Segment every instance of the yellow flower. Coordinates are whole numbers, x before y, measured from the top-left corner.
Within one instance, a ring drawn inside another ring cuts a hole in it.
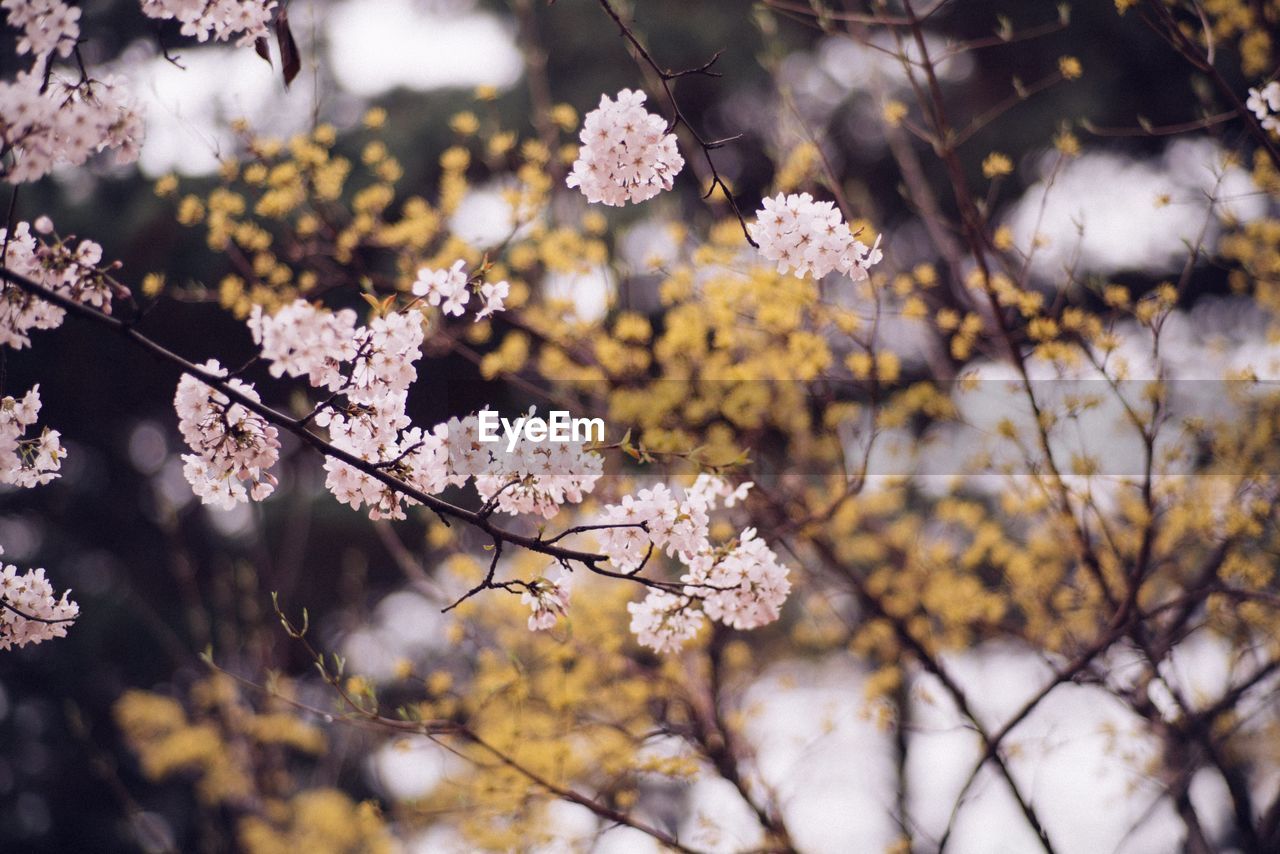
[[[887,125],[891,127],[898,127],[901,123],[908,113],[908,106],[902,102],[895,100],[891,100],[885,103],[882,112],[882,116]]]
[[[912,296],[905,301],[902,308],[902,316],[907,319],[919,320],[925,318],[928,313],[926,302],[917,296]]]
[[[146,275],[143,279],[141,287],[142,292],[145,296],[152,297],[156,296],[163,290],[165,283],[165,277],[161,274],[152,272]]]
[[[607,230],[608,222],[605,216],[598,211],[591,210],[584,214],[582,218],[582,227],[587,233],[595,235],[601,235]]]
[[[993,238],[993,242],[996,248],[1001,251],[1007,251],[1013,247],[1013,235],[1011,230],[1008,226],[1002,225],[996,231]]]
[[[778,190],[786,192],[797,188],[809,180],[820,157],[820,152],[815,144],[808,142],[803,142],[791,151],[775,177],[775,184]]]
[[[172,174],[167,174],[156,181],[154,188],[155,194],[159,197],[166,197],[171,195],[177,190],[178,184],[177,178]]]
[[[194,195],[188,195],[183,198],[179,205],[177,218],[179,223],[186,226],[195,225],[203,219],[205,211],[204,206],[200,199]]]
[[[984,177],[991,179],[1010,174],[1013,168],[1012,162],[1008,156],[1000,152],[991,152],[984,160],[982,166]]]
[[[578,118],[577,111],[570,105],[561,103],[554,106],[550,112],[550,117],[553,123],[563,130],[567,132],[575,130],[578,124]]]
[[[479,130],[479,121],[475,114],[469,111],[465,111],[456,114],[451,118],[449,124],[451,129],[455,132],[463,136],[469,136],[475,133]]]
[[[336,129],[330,124],[324,123],[317,126],[312,133],[312,139],[317,143],[323,146],[332,146],[336,141]]]
[[[490,156],[495,157],[499,157],[504,155],[511,151],[514,147],[516,139],[515,133],[510,131],[505,131],[494,134],[489,140],[487,144],[487,150]]]
[[[1128,306],[1130,302],[1130,298],[1128,290],[1123,285],[1107,285],[1104,290],[1104,300],[1108,306],[1115,308],[1124,308]]]
[[[1071,80],[1077,79],[1082,76],[1082,67],[1080,61],[1076,58],[1072,56],[1062,56],[1058,62],[1059,70],[1065,80]]]
[[[466,169],[470,161],[470,154],[466,149],[455,146],[445,150],[441,156],[440,161],[441,167],[448,171],[460,172]]]
[[[1079,141],[1075,135],[1069,131],[1064,130],[1055,136],[1054,141],[1055,148],[1062,154],[1067,157],[1074,157],[1079,156],[1081,149]]]

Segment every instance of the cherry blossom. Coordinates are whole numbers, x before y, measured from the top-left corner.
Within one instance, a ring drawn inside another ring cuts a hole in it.
[[[422,316],[417,310],[403,313],[392,313],[376,318],[365,327],[357,329],[354,336],[355,354],[348,396],[357,403],[376,404],[384,394],[405,391],[418,375],[414,364],[420,357],[423,338]]]
[[[286,374],[292,377],[307,376],[312,386],[327,388],[331,392],[337,392],[347,381],[341,370],[344,364],[356,357],[355,329],[357,317],[355,312],[348,309],[332,312],[317,308],[305,300],[298,299],[270,316],[255,304],[248,322],[254,343],[260,346],[262,357],[272,363],[269,369],[272,376],[279,377]]]
[[[417,279],[411,288],[414,296],[425,297],[431,306],[442,306],[442,312],[460,317],[471,295],[468,289],[468,277],[463,260],[458,260],[447,270],[434,270],[426,268],[419,270]]]
[[[250,499],[261,501],[272,493],[277,480],[268,470],[277,462],[280,444],[277,429],[256,414],[192,376],[184,375],[178,385],[175,401],[181,435],[195,453],[183,455],[185,476],[195,493],[204,502],[227,510]],[[230,387],[253,400],[260,399],[252,386],[233,378],[227,383]],[[200,367],[213,375],[224,377],[228,374],[214,359]]]
[[[650,488],[640,490],[635,497],[626,496],[620,505],[606,506],[601,524],[631,526],[607,529],[602,534],[601,550],[616,566],[625,571],[636,569],[645,558],[651,546],[672,556],[691,556],[708,548],[708,533],[709,511],[715,505],[705,493],[687,493],[683,501],[676,497],[665,484],[657,484]]]
[[[104,268],[99,267],[103,249],[96,243],[85,240],[75,244],[69,239],[46,243],[36,238],[27,222],[18,222],[11,235],[0,227],[0,246],[7,246],[5,261],[6,268],[66,297],[110,314],[112,289]],[[65,315],[64,310],[32,295],[15,285],[5,283],[0,290],[0,345],[21,349],[30,345],[29,332],[34,329],[52,329],[61,325]],[[37,224],[53,229],[47,217]]]
[[[28,438],[24,435],[27,428],[35,424],[41,405],[38,385],[31,388],[20,400],[10,396],[0,399],[0,483],[28,487],[44,484],[56,478],[66,453],[60,444],[60,435],[58,431],[45,428],[38,438]]]
[[[505,309],[505,300],[509,297],[510,287],[508,281],[500,281],[495,283],[484,283],[480,289],[480,296],[484,301],[484,306],[475,318],[477,322]]]
[[[22,574],[15,565],[3,565],[0,569],[0,651],[35,644],[49,639],[65,637],[69,626],[79,614],[79,606],[68,598],[70,591],[65,591],[60,598],[55,599],[53,588],[47,579],[43,568],[32,569]]]
[[[737,504],[744,501],[754,484],[748,480],[735,487],[731,486],[724,478],[714,475],[704,473],[699,475],[695,482],[688,491],[690,497],[703,502],[712,508],[722,498],[725,507],[732,508]]]
[[[204,42],[210,39],[223,41],[238,35],[237,46],[251,45],[257,38],[265,37],[276,4],[275,0],[192,0],[141,0],[142,12],[150,17],[160,19],[174,19],[180,22],[182,34]]]
[[[592,488],[602,469],[599,455],[585,453],[581,443],[525,444],[510,454],[479,442],[476,416],[440,424],[427,431],[411,426],[405,411],[408,389],[417,376],[415,365],[421,355],[423,332],[420,312],[412,310],[378,316],[366,326],[354,328],[355,314],[345,310],[334,314],[300,300],[271,315],[255,309],[248,324],[274,375],[307,376],[313,386],[322,386],[346,399],[329,400],[314,416],[315,425],[327,428],[332,445],[376,466],[423,493],[433,494],[475,478],[478,494],[504,513],[553,516],[563,502],[579,502]],[[359,468],[332,457],[325,461],[326,487],[342,502],[356,509],[367,506],[372,518],[404,519],[404,507],[419,503]],[[433,294],[446,301],[457,296],[439,289],[467,285],[461,261],[448,271],[423,271],[419,295]],[[487,300],[500,300],[508,293],[505,281],[485,295]]]
[[[559,616],[567,613],[572,576],[558,566],[551,575],[535,579],[521,595],[521,602],[530,606],[532,612],[528,620],[529,630],[533,631],[550,629],[554,626]]]
[[[70,82],[54,73],[46,88],[43,73],[21,72],[13,82],[0,82],[0,147],[12,148],[15,158],[11,167],[0,166],[0,175],[14,183],[38,180],[59,165],[81,166],[91,155],[106,149],[116,149],[118,163],[131,163],[137,158],[144,132],[141,115],[119,78],[111,77],[102,80]]]
[[[0,148],[12,153],[0,167],[0,178],[16,183],[38,180],[59,165],[81,165],[92,155],[108,148],[117,150],[117,160],[123,164],[137,159],[143,132],[142,117],[119,78],[92,79],[82,65],[76,78],[68,79],[51,67],[53,57],[70,57],[80,37],[80,9],[56,0],[0,0],[7,22],[23,32],[15,47],[18,56],[31,55],[33,63],[10,81],[0,81]]]
[[[591,492],[602,473],[603,460],[598,453],[587,451],[584,442],[552,441],[536,443],[521,439],[511,451],[499,443],[480,442],[477,416],[470,417],[450,424],[450,465],[458,475],[474,477],[477,493],[487,502],[493,502],[496,509],[511,515],[535,514],[547,518],[554,517],[564,503],[579,503]]]
[[[458,485],[466,481],[451,476],[448,469],[447,432],[443,424],[429,431],[413,428],[399,432],[409,420],[396,412],[380,412],[374,409],[365,417],[352,417],[336,413],[328,422],[332,444],[384,469],[388,474],[426,494],[436,494],[451,484]],[[368,505],[370,519],[405,519],[404,507],[415,505],[419,502],[355,467],[329,456],[325,462],[326,486],[338,500],[356,509]],[[390,410],[403,409],[403,401],[397,400],[390,405]]]
[[[632,496],[624,496],[620,504],[606,506],[600,520],[600,524],[610,526],[602,530],[599,537],[601,550],[618,569],[625,572],[634,570],[641,566],[652,546],[652,541],[645,527],[658,511],[650,503]]]
[[[689,562],[690,571],[681,578],[690,586],[685,592],[701,596],[704,610],[711,618],[737,629],[753,629],[776,620],[790,591],[789,571],[763,541],[757,538],[756,529],[748,528],[742,532],[737,545],[726,553],[702,553]]]
[[[632,628],[640,643],[660,651],[671,651],[696,632],[705,615],[735,628],[754,628],[776,620],[790,591],[789,571],[751,527],[744,530],[734,542],[717,548],[710,542],[708,532],[710,515],[722,502],[727,509],[744,500],[752,485],[749,481],[735,487],[716,475],[703,474],[679,497],[663,484],[658,484],[603,509],[599,539],[601,552],[622,572],[635,572],[657,550],[677,558],[685,567],[683,596],[666,591],[653,591],[643,603],[628,605],[633,615]]]
[[[578,156],[566,181],[568,187],[578,187],[590,202],[618,206],[647,200],[672,187],[674,178],[684,166],[675,135],[668,132],[665,119],[644,109],[645,93],[623,88],[614,100],[602,95],[598,108],[587,113],[580,135],[581,145]]]
[[[871,249],[857,240],[832,202],[816,202],[809,193],[780,195],[764,199],[756,222],[748,225],[748,231],[766,259],[777,262],[778,273],[793,272],[798,278],[808,274],[820,278],[836,270],[856,281],[866,279],[869,268],[880,261],[879,238]]]
[[[641,603],[628,603],[627,608],[631,616],[630,629],[640,644],[660,653],[677,653],[686,642],[694,637],[705,621],[705,614],[695,606],[690,598],[654,588]]]
[[[22,30],[23,34],[15,48],[19,55],[32,54],[39,63],[38,67],[43,67],[43,61],[56,52],[61,58],[69,56],[80,34],[79,23],[81,12],[79,8],[68,6],[58,0],[3,0],[0,5],[5,12],[9,25]]]

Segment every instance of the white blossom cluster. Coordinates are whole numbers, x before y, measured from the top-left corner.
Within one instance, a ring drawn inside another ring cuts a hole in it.
[[[0,246],[7,244],[5,268],[75,301],[92,306],[110,314],[112,292],[105,268],[101,267],[102,247],[94,241],[84,240],[73,245],[70,239],[47,242],[37,238],[28,222],[18,222],[11,235],[0,227]],[[66,314],[63,309],[28,293],[16,285],[5,282],[0,288],[0,345],[21,349],[30,345],[29,332],[34,329],[52,329],[60,326]],[[36,231],[47,234],[54,228],[46,216],[36,220]]]
[[[569,187],[578,187],[590,202],[618,206],[647,200],[672,187],[674,178],[684,166],[675,135],[667,132],[665,119],[644,109],[645,93],[623,89],[614,100],[603,94],[599,106],[586,115],[580,134],[581,144],[578,157],[565,181]]]
[[[691,586],[687,591],[701,596],[703,609],[709,617],[737,629],[753,629],[778,619],[781,606],[790,592],[789,572],[772,551],[757,535],[755,528],[747,528],[741,534],[736,545],[726,552],[701,553],[688,563],[689,572],[681,578]]]
[[[660,652],[675,651],[696,634],[707,616],[735,628],[754,628],[776,620],[790,591],[789,571],[751,528],[745,529],[733,544],[717,547],[710,544],[708,530],[710,515],[722,501],[727,508],[744,499],[752,484],[746,482],[734,488],[721,478],[703,474],[680,499],[661,483],[605,508],[600,524],[611,525],[600,533],[601,551],[623,572],[637,571],[653,552],[662,551],[678,559],[686,568],[680,592],[655,587],[641,603],[630,603],[631,629],[641,644]]]
[[[688,499],[681,501],[663,484],[640,490],[636,496],[624,496],[620,504],[605,506],[600,524],[615,526],[600,532],[601,550],[623,572],[638,569],[649,555],[651,548],[660,552],[666,550],[673,555],[681,553],[691,555],[697,552],[706,540],[709,520],[708,507],[704,502]]]
[[[412,310],[377,317],[366,326],[355,327],[356,315],[348,309],[334,312],[297,300],[271,316],[256,307],[248,320],[249,328],[274,376],[307,377],[312,386],[325,388],[335,396],[315,414],[314,423],[328,429],[331,443],[429,496],[473,479],[480,497],[505,513],[553,516],[564,502],[581,502],[600,476],[602,461],[598,454],[584,452],[582,443],[524,443],[509,453],[496,444],[480,442],[477,417],[454,419],[427,430],[412,426],[406,411],[408,388],[416,378],[423,338],[422,313]],[[371,518],[404,519],[405,507],[419,503],[369,473],[331,456],[325,461],[326,487],[342,502],[356,509],[367,506]],[[418,294],[447,307],[456,286],[465,294],[467,278],[460,262],[445,272],[424,271],[418,282],[432,282]],[[506,282],[501,282],[501,296],[506,294]]]
[[[407,428],[410,420],[402,416],[403,402],[402,398],[397,406],[394,402],[388,409],[370,408],[369,413],[352,416],[335,413],[328,422],[331,443],[382,469],[402,482],[426,494],[438,493],[450,484],[459,485],[465,481],[449,477],[448,458],[442,427],[425,432],[418,428]],[[370,519],[404,519],[404,505],[417,505],[418,501],[401,493],[360,469],[330,457],[325,460],[326,486],[339,501],[356,509],[367,504]]]
[[[202,42],[212,39],[223,42],[238,35],[237,45],[243,46],[251,44],[258,38],[265,37],[277,0],[141,0],[141,8],[144,14],[152,18],[177,20],[181,25],[181,33]]]
[[[15,565],[4,565],[0,570],[0,650],[6,650],[65,636],[71,623],[79,614],[79,606],[68,598],[70,590],[55,599],[53,589],[46,577],[44,569],[38,567],[21,574]]]
[[[329,428],[330,441],[336,446],[382,468],[420,489],[434,493],[445,486],[434,477],[441,442],[439,433],[424,435],[417,429],[408,429],[411,422],[405,412],[408,388],[418,375],[414,364],[420,357],[423,338],[422,317],[416,310],[377,317],[366,326],[357,328],[353,337],[355,353],[343,391],[347,405],[330,407],[319,414],[315,423]],[[402,495],[370,475],[331,457],[325,460],[326,486],[338,499],[356,509],[367,503],[371,518],[404,518]]]
[[[855,237],[832,202],[816,202],[809,193],[779,195],[764,199],[756,222],[748,225],[748,231],[764,258],[776,262],[779,273],[793,272],[798,278],[808,274],[819,279],[835,270],[856,281],[866,279],[869,268],[881,260],[878,237],[875,246],[869,248]]]
[[[270,316],[258,304],[253,307],[248,323],[255,344],[259,345],[262,357],[271,362],[269,369],[272,376],[308,377],[312,387],[323,387],[335,393],[347,382],[343,372],[344,364],[354,359],[356,352],[356,314],[353,310],[327,311],[299,298]]]
[[[629,603],[627,607],[632,616],[629,628],[640,644],[660,653],[678,652],[687,642],[695,637],[705,621],[705,613],[697,608],[690,597],[654,588],[641,603]]]
[[[127,163],[137,159],[143,128],[141,116],[118,77],[95,81],[82,71],[74,82],[53,71],[50,66],[55,57],[69,58],[79,39],[81,10],[57,0],[0,0],[8,24],[22,31],[16,49],[19,56],[31,54],[33,64],[10,81],[0,81],[0,147],[12,150],[12,164],[0,166],[0,176],[13,183],[38,180],[59,165],[80,165],[96,153],[108,148],[117,150],[117,161]]]
[[[437,491],[445,485],[428,476],[442,441],[438,434],[423,436],[419,430],[407,430],[411,421],[405,413],[408,386],[417,378],[414,364],[420,357],[424,332],[419,312],[392,313],[374,318],[368,325],[356,327],[356,312],[344,309],[335,313],[298,299],[271,316],[255,308],[247,324],[274,376],[308,377],[311,386],[322,387],[345,399],[332,400],[315,414],[315,424],[328,428],[331,444],[408,481],[416,487]],[[367,504],[372,518],[403,518],[402,496],[372,476],[332,457],[325,460],[326,486],[339,500],[357,509]]]
[[[1280,132],[1280,81],[1272,81],[1260,89],[1254,88],[1249,89],[1246,105],[1255,115],[1264,129],[1275,132]]]
[[[37,61],[37,68],[42,69],[46,60],[55,53],[64,58],[69,56],[80,34],[79,21],[82,10],[67,5],[59,0],[0,0],[0,8],[5,11],[9,25],[22,30],[24,35],[19,39],[16,50],[19,55],[31,54]]]
[[[572,576],[560,567],[556,567],[548,576],[536,579],[527,586],[521,597],[522,603],[529,606],[532,612],[528,619],[528,627],[530,631],[546,630],[552,628],[560,616],[567,613]]]
[[[280,443],[277,429],[260,416],[194,377],[185,374],[178,384],[175,400],[180,434],[195,453],[183,455],[184,475],[201,501],[227,510],[250,499],[262,501],[272,493],[277,481],[269,471],[278,459]],[[260,399],[252,386],[232,378],[228,386],[255,401]],[[217,361],[211,360],[200,367],[214,376],[224,377],[228,374]]]
[[[471,296],[470,281],[463,260],[458,260],[447,270],[420,269],[411,292],[418,297],[425,298],[430,306],[439,306],[445,315],[461,316]],[[484,305],[474,318],[477,322],[505,309],[505,301],[509,295],[509,283],[505,281],[485,283],[479,286],[478,294]]]
[[[143,134],[142,116],[119,78],[71,83],[55,76],[42,92],[43,75],[36,72],[21,72],[13,82],[0,82],[0,144],[13,150],[15,160],[10,168],[0,166],[0,175],[14,183],[38,180],[60,165],[80,166],[96,153],[108,149],[116,150],[118,163],[130,163],[137,159]]]
[[[66,453],[60,444],[60,435],[58,431],[45,428],[37,439],[25,437],[26,430],[36,423],[41,406],[38,384],[32,388],[20,399],[9,396],[0,399],[0,483],[24,487],[31,487],[47,483],[57,476]]]

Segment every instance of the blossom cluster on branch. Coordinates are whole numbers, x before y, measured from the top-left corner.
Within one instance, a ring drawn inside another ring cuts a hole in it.
[[[37,63],[37,68],[42,68],[50,56],[55,53],[64,58],[70,55],[80,35],[79,21],[82,11],[77,7],[69,6],[59,0],[2,0],[0,6],[6,13],[8,24],[23,31],[16,48],[18,55],[31,54]]]
[[[670,188],[684,164],[675,138],[661,117],[644,110],[645,93],[623,89],[614,100],[603,94],[599,106],[586,115],[580,134],[581,148],[565,184],[579,188],[589,202],[616,206],[645,201]],[[879,238],[871,248],[859,240],[831,201],[816,201],[809,193],[781,194],[763,200],[756,222],[743,225],[763,256],[777,263],[778,272],[820,278],[836,270],[855,281],[866,280],[869,268],[880,262]]]
[[[202,501],[228,510],[248,498],[261,501],[272,493],[277,482],[269,470],[278,460],[280,443],[277,429],[262,418],[194,377],[185,374],[179,382],[175,398],[180,433],[195,453],[184,455],[184,475]],[[252,386],[237,379],[230,379],[228,385],[255,402],[259,398]],[[227,373],[217,361],[211,360],[200,367],[211,374],[224,378]]]
[[[21,221],[10,232],[0,228],[0,244],[5,268],[26,276],[67,298],[109,313],[111,289],[105,273],[96,266],[101,260],[101,246],[86,240],[72,248],[68,241],[59,240],[49,245],[35,238],[29,224]],[[57,600],[42,568],[20,574],[15,566],[9,564],[0,569],[0,651],[66,635],[67,629],[78,614],[78,606],[67,599],[68,592]],[[60,442],[60,432],[45,427],[38,437],[27,437],[27,429],[36,424],[41,407],[38,384],[19,397],[0,397],[0,484],[26,488],[46,484],[58,476],[66,453]],[[0,347],[22,348],[30,343],[27,333],[32,329],[52,329],[61,324],[65,310],[38,299],[7,282],[0,287]],[[52,223],[44,216],[37,221],[37,230],[47,234],[53,231]]]
[[[603,472],[603,457],[582,442],[521,442],[515,448],[481,440],[476,414],[424,428],[413,425],[405,409],[424,340],[424,307],[380,305],[366,325],[349,309],[333,311],[300,298],[270,314],[255,305],[248,327],[272,376],[302,378],[328,394],[301,422],[326,431],[331,448],[348,456],[325,455],[326,486],[339,500],[376,518],[400,519],[425,496],[473,481],[482,503],[481,519],[493,512],[550,519],[565,504],[585,501]],[[787,570],[749,528],[727,544],[712,545],[709,516],[721,501],[729,508],[744,497],[750,484],[731,489],[719,478],[704,476],[686,491],[658,484],[605,508],[600,528],[603,555],[585,562],[606,561],[636,577],[655,552],[676,560],[686,570],[677,583],[636,578],[652,590],[633,620],[643,644],[672,651],[710,616],[732,627],[751,628],[774,620],[790,586]],[[280,422],[245,404],[261,400],[255,388],[211,359],[179,381],[174,400],[179,430],[192,452],[183,456],[185,476],[202,502],[226,509],[273,494],[280,451]],[[78,163],[107,146],[135,155],[137,113],[110,100],[118,87],[83,75],[74,83],[28,73],[0,92],[12,102],[0,124],[14,164],[4,176],[14,181],[37,179],[59,163]],[[615,100],[605,97],[584,122],[580,157],[569,180],[592,200],[614,205],[644,200],[670,187],[685,163],[663,119],[644,110],[645,94],[624,89]],[[54,231],[44,218],[33,228],[24,222],[5,235],[7,267],[60,297],[109,313],[114,285],[101,265],[102,249],[93,242],[38,238]],[[480,300],[477,322],[505,309],[511,285],[470,275],[462,259],[445,269],[421,269],[410,289],[414,296],[446,315],[462,316],[474,295]],[[184,33],[203,40],[243,34],[242,42],[263,31],[273,4],[223,2],[208,4],[147,2],[146,14],[182,20]],[[21,438],[39,404],[35,389],[20,404],[10,399],[9,439],[11,482],[47,482],[63,454],[54,430],[37,439]],[[78,38],[78,21],[55,2],[36,7],[6,0],[10,20],[25,28],[25,46],[43,63],[54,55],[69,56]],[[66,311],[16,286],[6,284],[0,306],[0,344],[29,346],[29,330],[54,328]],[[522,584],[534,628],[547,628],[568,608],[568,574]],[[841,248],[843,271],[853,275],[879,258],[838,224],[850,238]]]
[[[557,567],[546,576],[533,580],[521,595],[522,604],[528,605],[532,612],[528,619],[528,627],[530,631],[546,630],[552,628],[561,616],[568,613],[572,576],[561,567]]]
[[[14,151],[15,157],[11,168],[0,167],[0,173],[13,183],[35,181],[61,165],[79,166],[100,150],[113,149],[120,164],[136,161],[143,132],[141,115],[119,78],[78,82],[55,75],[46,86],[41,77],[33,73],[22,73],[11,83],[0,82],[0,145]]]
[[[808,274],[818,279],[836,270],[858,282],[868,277],[868,268],[880,262],[879,238],[872,248],[858,240],[831,201],[816,202],[809,193],[779,195],[763,200],[756,222],[748,226],[749,233],[758,244],[764,257],[776,262],[779,273],[793,272],[798,278]]]
[[[112,286],[106,268],[99,266],[102,259],[102,247],[93,241],[68,238],[46,242],[32,233],[52,234],[53,226],[46,216],[39,218],[34,228],[27,222],[18,222],[11,232],[0,227],[0,240],[6,269],[26,277],[71,300],[110,313]],[[26,429],[36,423],[41,405],[38,384],[19,398],[9,395],[0,400],[0,482],[25,488],[47,483],[56,477],[66,453],[61,445],[59,432],[45,427],[39,437],[26,437]],[[0,285],[0,345],[20,349],[30,345],[30,330],[56,328],[63,322],[65,311],[7,282]]]
[[[237,46],[251,45],[256,39],[265,37],[276,6],[275,0],[141,0],[141,10],[149,17],[160,19],[173,19],[181,23],[181,33],[202,43],[209,40],[225,41],[238,36]]]
[[[47,483],[56,478],[66,454],[60,443],[60,432],[46,427],[38,437],[25,437],[26,430],[36,423],[41,405],[38,385],[31,388],[20,400],[10,395],[0,399],[0,483],[23,487],[30,487]]]
[[[445,315],[462,316],[471,296],[472,281],[466,270],[464,261],[458,260],[447,270],[420,269],[412,288],[412,294],[426,299],[429,305],[440,308]],[[474,318],[477,322],[505,310],[505,301],[510,293],[509,283],[505,281],[479,283],[475,290],[484,304]]]
[[[107,274],[108,268],[100,266],[103,248],[95,242],[83,239],[73,246],[71,238],[47,242],[37,237],[28,222],[18,222],[11,233],[0,227],[0,246],[4,247],[4,267],[77,302],[93,306],[109,314],[111,307],[112,287]],[[29,332],[34,329],[55,329],[61,324],[65,316],[64,310],[30,294],[15,285],[4,283],[0,288],[0,345],[21,349],[30,345]],[[53,226],[46,216],[36,221],[34,230],[46,234],[52,232]]]
[[[92,79],[82,65],[75,77],[66,76],[50,67],[54,57],[68,58],[75,49],[79,36],[80,11],[57,0],[4,0],[1,4],[9,24],[23,31],[16,52],[32,55],[32,65],[10,81],[0,81],[0,150],[12,152],[12,164],[0,166],[0,176],[14,183],[38,180],[59,165],[81,166],[92,155],[106,149],[116,149],[118,162],[129,163],[136,159],[143,133],[141,114],[119,78]]]
[[[0,650],[40,643],[48,639],[65,637],[69,626],[79,614],[79,606],[68,598],[70,591],[65,591],[59,598],[55,598],[53,587],[46,578],[44,568],[31,569],[22,574],[15,565],[4,565],[0,570]]]
[[[604,509],[605,524],[614,525],[601,532],[602,551],[623,571],[637,571],[655,550],[663,551],[685,566],[682,592],[661,588],[652,589],[644,601],[627,606],[632,614],[631,628],[641,643],[660,652],[675,651],[697,633],[706,616],[738,629],[756,628],[776,620],[790,591],[789,571],[751,528],[744,530],[734,542],[718,547],[711,543],[709,533],[710,514],[722,500],[727,508],[744,499],[752,485],[749,481],[733,488],[719,476],[702,474],[680,499],[665,485],[657,484]]]
[[[568,187],[578,187],[590,202],[616,206],[645,201],[672,187],[674,178],[684,166],[674,134],[667,132],[666,121],[644,109],[645,93],[623,88],[614,100],[603,94],[599,106],[587,114],[580,134],[581,146],[578,158],[566,180]]]
[[[1,0],[7,23],[22,32],[15,47],[19,56],[31,55],[31,64],[10,81],[0,81],[0,152],[12,153],[10,165],[0,164],[0,177],[14,183],[35,181],[62,165],[78,166],[102,150],[115,149],[119,163],[136,161],[143,136],[143,117],[121,78],[93,79],[78,53],[81,10],[58,0]],[[276,9],[276,0],[140,0],[141,11],[150,18],[178,20],[182,34],[200,41],[236,39],[241,47],[265,38]],[[69,75],[52,67],[56,59],[67,60],[75,53],[77,69]]]
[[[485,508],[519,516],[553,517],[564,503],[580,503],[593,491],[602,471],[602,456],[579,441],[517,442],[508,447],[482,438],[479,415],[455,418],[426,430],[412,425],[405,408],[423,341],[423,317],[416,308],[378,315],[366,326],[356,326],[356,314],[346,308],[335,312],[298,300],[271,315],[256,307],[248,321],[250,330],[274,376],[306,377],[312,386],[332,392],[307,418],[328,431],[330,444],[369,464],[359,467],[330,455],[325,459],[326,486],[339,500],[355,509],[367,507],[371,519],[401,519],[418,500],[369,469],[381,470],[415,492],[431,495],[472,480]],[[718,476],[704,474],[681,493],[660,482],[603,509],[597,526],[602,556],[621,571],[636,577],[655,552],[676,559],[686,570],[678,582],[649,582],[652,591],[644,602],[632,605],[633,628],[642,643],[660,651],[674,651],[697,632],[707,616],[738,629],[754,628],[775,621],[790,590],[789,571],[750,527],[725,545],[711,543],[711,512],[745,500],[752,483],[733,486]],[[203,501],[224,506],[270,494],[269,466],[275,462],[278,445],[273,428],[197,380],[184,376],[177,397],[182,433],[200,454],[188,458],[187,475]],[[520,583],[523,601],[531,607],[530,629],[549,629],[569,607],[569,575],[561,568],[557,575]],[[466,277],[458,266],[444,273],[427,271],[419,278],[433,288],[465,287]],[[257,401],[254,389],[233,379],[234,387]],[[222,368],[212,361],[204,369],[223,377]],[[451,294],[440,293],[442,306]]]
[[[313,413],[314,424],[328,429],[331,444],[394,476],[417,491],[433,495],[474,478],[479,496],[499,510],[513,515],[533,513],[549,519],[565,501],[578,502],[592,488],[600,471],[599,456],[585,451],[581,442],[523,445],[505,454],[496,444],[480,442],[477,417],[456,418],[426,430],[413,426],[405,411],[409,387],[416,379],[423,338],[422,312],[412,308],[375,317],[367,326],[356,327],[356,314],[348,309],[332,312],[299,299],[271,316],[256,306],[247,323],[274,376],[307,377],[312,386],[325,388],[334,395]],[[341,501],[356,509],[367,505],[371,518],[404,518],[404,506],[419,503],[370,474],[332,456],[326,459],[326,487]],[[434,295],[447,313],[454,288],[465,290],[468,280],[459,263],[446,272],[424,270],[419,277],[421,296]]]

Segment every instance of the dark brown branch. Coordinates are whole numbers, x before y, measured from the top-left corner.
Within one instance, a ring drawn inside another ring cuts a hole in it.
[[[49,618],[44,618],[27,613],[16,607],[8,602],[4,598],[0,597],[0,606],[24,619],[31,621],[49,625],[74,622],[77,617],[55,619]]]

